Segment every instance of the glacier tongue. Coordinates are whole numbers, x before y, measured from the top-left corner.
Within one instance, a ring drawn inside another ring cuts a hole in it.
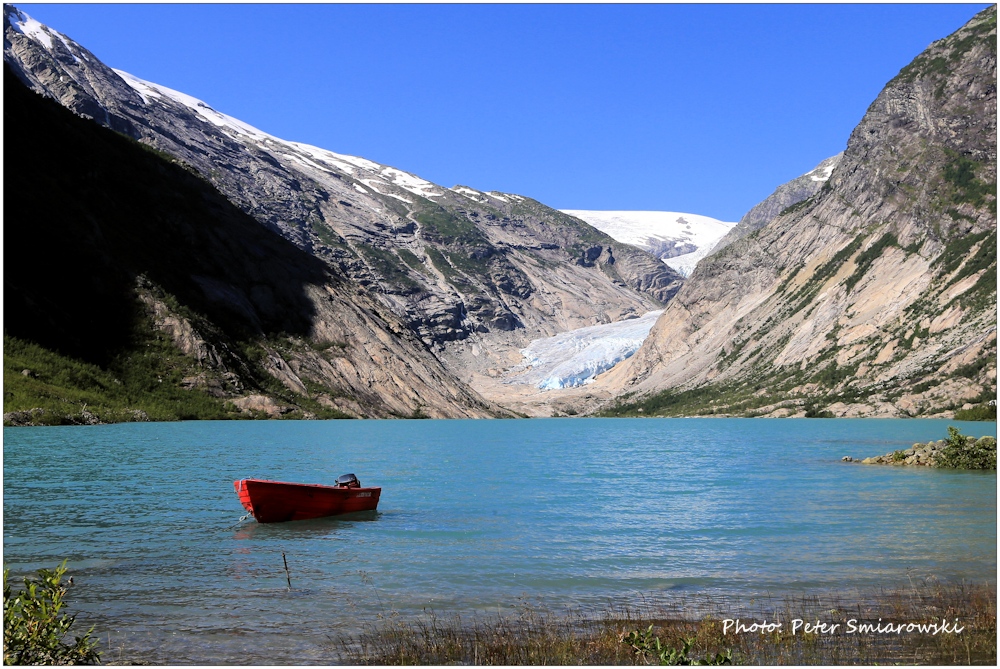
[[[508,379],[508,383],[529,384],[544,390],[573,387],[590,383],[594,377],[632,355],[640,347],[662,310],[649,312],[638,318],[606,324],[584,327],[546,338],[534,340],[525,348],[520,351],[526,360],[515,371],[522,369],[527,370]]]

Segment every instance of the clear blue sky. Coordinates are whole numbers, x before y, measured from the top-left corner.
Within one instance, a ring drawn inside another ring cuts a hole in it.
[[[852,130],[886,82],[933,41],[957,29],[987,4],[827,5],[204,5],[62,5],[17,3],[23,11],[79,42],[110,66],[184,92],[276,136],[366,158],[402,169],[447,187],[458,184],[528,195],[556,208],[684,211],[734,221],[779,185],[843,149]]]

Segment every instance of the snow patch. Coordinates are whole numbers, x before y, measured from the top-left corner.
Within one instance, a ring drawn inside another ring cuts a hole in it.
[[[19,10],[15,9],[11,14],[17,18],[9,23],[15,30],[29,37],[42,44],[47,49],[51,50],[52,46],[52,41],[51,37],[48,33],[49,29],[38,21]]]
[[[330,164],[339,170],[353,175],[358,168],[372,173],[378,173],[383,166],[363,158],[341,154],[303,143],[278,140],[308,155],[319,162]]]
[[[291,160],[303,166],[313,169],[330,173],[332,173],[331,169],[302,156],[292,153],[284,153],[284,155]]]
[[[59,33],[55,33],[65,47],[68,52],[72,55],[76,63],[80,63],[80,59],[74,51],[69,40],[68,41],[66,37]]]
[[[375,184],[380,182],[375,182],[371,179],[360,179],[360,181],[371,189],[371,190],[380,195],[394,198],[408,204],[412,204],[413,201],[392,193],[383,192],[378,189]]]
[[[260,130],[235,118],[219,112],[204,102],[187,94],[141,79],[121,70],[114,71],[141,96],[146,105],[153,98],[166,98],[191,110],[200,118],[228,131],[243,140],[248,139],[258,147],[263,148],[265,144],[278,146],[286,158],[305,168],[326,172],[338,171],[356,178],[361,173],[366,173],[370,178],[360,180],[372,190],[381,195],[394,198],[409,204],[414,202],[402,196],[380,190],[376,185],[395,186],[424,198],[443,197],[443,188],[412,174],[359,157],[340,154],[308,144],[283,140]]]
[[[219,127],[223,127],[258,141],[268,139],[281,140],[261,131],[254,127],[235,118],[217,111],[199,99],[164,86],[143,80],[120,70],[113,70],[146,99],[150,96],[157,97],[165,97],[190,109],[203,119]]]
[[[818,168],[807,174],[812,181],[823,182],[828,181],[837,163],[834,162],[824,167]]]
[[[528,370],[509,379],[509,383],[528,384],[544,390],[573,387],[591,383],[596,376],[634,354],[639,348],[663,310],[649,312],[638,318],[576,329],[550,337],[532,341],[521,353],[525,360],[517,369]]]
[[[433,192],[429,189],[436,189],[440,190],[440,188],[434,184],[413,175],[391,167],[384,167],[381,171],[382,175],[390,179],[392,183],[419,196],[426,197],[438,197],[443,196],[443,193]]]
[[[144,103],[148,105],[150,98],[160,98],[161,94],[153,87],[146,82],[122,70],[112,69],[127,84],[140,95]]]

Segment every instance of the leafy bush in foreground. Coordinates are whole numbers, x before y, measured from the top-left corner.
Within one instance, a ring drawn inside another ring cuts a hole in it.
[[[9,569],[5,568],[3,575],[4,601],[4,649],[3,660],[5,665],[56,665],[97,664],[100,660],[96,642],[90,639],[90,630],[70,644],[63,642],[76,617],[60,613],[63,606],[66,589],[60,582],[66,570],[65,561],[54,570],[38,569],[38,579],[24,578],[25,590],[20,590],[14,595],[8,581]]]
[[[995,470],[997,466],[997,440],[991,437],[983,437],[978,440],[964,435],[956,428],[949,426],[948,431],[949,435],[945,446],[937,460],[937,467],[961,469],[990,469]]]

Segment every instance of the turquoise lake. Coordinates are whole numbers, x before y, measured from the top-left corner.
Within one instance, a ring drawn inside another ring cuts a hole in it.
[[[81,630],[93,625],[103,644],[158,663],[326,663],[335,638],[385,613],[504,611],[525,598],[554,610],[601,607],[682,593],[809,594],[905,585],[915,578],[996,583],[997,480],[995,472],[965,472],[843,463],[841,457],[878,455],[944,436],[950,424],[973,436],[996,435],[996,424],[929,420],[765,419],[536,419],[477,421],[371,421],[203,422],[4,429],[4,562],[15,579],[67,559],[75,583],[68,598]],[[245,520],[231,482],[248,477],[327,484],[348,471],[383,489],[379,511],[362,517],[263,525]],[[287,557],[292,589],[287,588],[282,552]]]

